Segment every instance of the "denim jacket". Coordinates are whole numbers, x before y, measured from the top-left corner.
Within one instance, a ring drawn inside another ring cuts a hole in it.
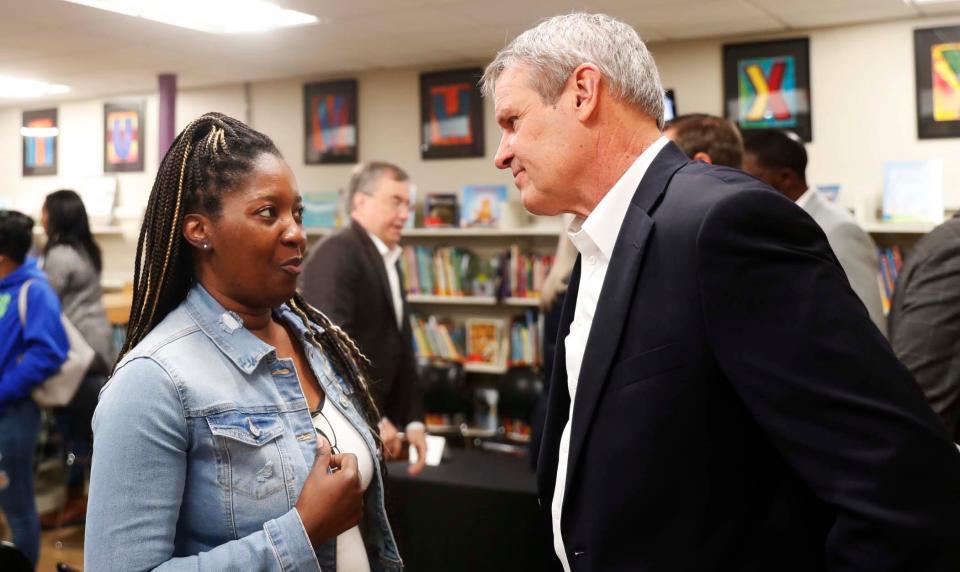
[[[88,572],[153,570],[336,571],[335,538],[314,551],[294,506],[315,458],[316,434],[291,359],[277,359],[275,350],[244,328],[238,315],[227,311],[197,284],[182,303],[121,361],[103,392],[93,422],[95,441],[85,540],[85,568]],[[333,371],[321,351],[304,339],[305,326],[285,304],[274,313],[292,328],[326,396],[360,432],[375,459],[377,449],[351,391]],[[403,567],[385,514],[382,473],[375,461],[376,472],[366,492],[361,527],[372,571],[397,572]]]

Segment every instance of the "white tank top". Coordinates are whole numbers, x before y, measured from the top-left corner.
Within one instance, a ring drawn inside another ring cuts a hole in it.
[[[324,436],[331,445],[334,453],[351,453],[357,457],[362,489],[366,491],[372,479],[373,469],[373,458],[361,435],[337,408],[333,405],[332,400],[325,397],[320,411],[312,413],[313,424],[318,433]],[[370,572],[368,557],[359,528],[356,526],[337,536],[337,572]]]

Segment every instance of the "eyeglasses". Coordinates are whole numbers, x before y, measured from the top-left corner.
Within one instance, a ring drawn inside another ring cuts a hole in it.
[[[320,437],[321,435],[330,445],[331,453],[337,455],[341,453],[338,446],[338,442],[336,433],[332,425],[323,413],[321,404],[321,408],[311,414],[314,427]]]

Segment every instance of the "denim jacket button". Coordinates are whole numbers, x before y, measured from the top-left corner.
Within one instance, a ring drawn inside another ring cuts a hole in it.
[[[349,408],[350,402],[346,395],[341,395],[340,398],[340,405],[345,408]]]
[[[255,424],[252,419],[248,418],[248,428],[251,434],[255,437],[259,437],[261,435],[261,431]]]

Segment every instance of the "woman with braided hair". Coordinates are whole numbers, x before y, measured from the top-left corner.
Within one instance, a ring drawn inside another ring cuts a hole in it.
[[[102,392],[93,423],[95,440],[85,543],[85,569],[92,571],[176,570],[393,571],[402,567],[384,509],[381,445],[376,429],[379,416],[365,381],[362,355],[348,336],[303,300],[295,288],[307,239],[301,223],[302,203],[292,172],[268,137],[229,117],[210,112],[186,126],[163,159],[149,199],[138,244],[128,335],[112,377]]]

